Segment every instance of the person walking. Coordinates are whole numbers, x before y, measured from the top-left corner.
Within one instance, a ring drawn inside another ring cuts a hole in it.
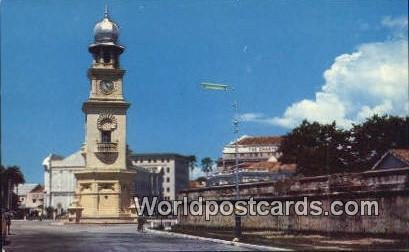
[[[7,233],[7,227],[6,222],[7,224],[6,217],[6,213],[2,211],[1,212],[1,227],[2,231],[1,229],[2,235],[2,245],[6,245]]]
[[[137,226],[138,233],[139,232],[143,232],[144,218],[143,216],[138,216],[137,223],[138,221]]]
[[[9,211],[8,210],[5,214],[6,223],[7,229],[7,235],[8,235],[12,234],[10,233],[11,219],[11,212]]]

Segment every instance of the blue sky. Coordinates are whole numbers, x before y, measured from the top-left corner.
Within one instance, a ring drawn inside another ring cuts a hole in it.
[[[399,96],[407,86],[407,1],[317,1],[215,1],[43,1],[1,1],[1,60],[2,162],[7,165],[19,164],[29,182],[42,182],[42,160],[50,153],[67,155],[78,150],[84,140],[84,116],[80,107],[89,95],[89,84],[86,73],[92,59],[86,48],[92,40],[92,27],[102,18],[105,2],[109,5],[111,16],[121,27],[120,42],[127,48],[121,59],[122,67],[127,70],[124,80],[125,98],[133,104],[128,112],[128,143],[135,152],[176,152],[218,158],[224,145],[232,139],[232,102],[236,97],[242,117],[241,134],[254,135],[275,135],[287,133],[302,117],[323,122],[336,119],[344,127],[373,113],[407,114],[407,107],[403,106],[408,96]],[[235,87],[235,93],[212,92],[199,89],[199,84],[204,81],[229,84]]]

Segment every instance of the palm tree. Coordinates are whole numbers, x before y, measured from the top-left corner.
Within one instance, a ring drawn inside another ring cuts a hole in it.
[[[3,206],[7,205],[7,208],[11,208],[12,199],[13,191],[14,187],[18,185],[19,184],[25,183],[24,175],[23,174],[18,166],[11,166],[6,168],[2,165],[0,169],[1,175],[2,197],[3,201],[2,204]]]
[[[212,171],[213,161],[210,157],[206,157],[202,159],[201,162],[202,171],[206,173],[206,178],[208,175],[208,173]]]
[[[191,175],[196,166],[197,160],[195,155],[192,155],[188,157],[189,166],[190,170],[190,174],[189,174],[191,178]]]

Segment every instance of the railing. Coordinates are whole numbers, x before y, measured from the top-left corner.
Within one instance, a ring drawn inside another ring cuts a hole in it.
[[[117,149],[118,144],[116,143],[112,143],[112,142],[110,143],[97,143],[97,146],[98,152],[108,153],[112,152],[116,152],[118,151],[118,147]]]

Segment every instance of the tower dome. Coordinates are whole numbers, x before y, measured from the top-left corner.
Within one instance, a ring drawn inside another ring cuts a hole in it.
[[[94,28],[94,35],[95,43],[107,43],[111,42],[112,43],[116,43],[118,39],[119,33],[119,29],[118,25],[111,20],[109,18],[107,9],[106,8],[103,20],[97,23]]]

